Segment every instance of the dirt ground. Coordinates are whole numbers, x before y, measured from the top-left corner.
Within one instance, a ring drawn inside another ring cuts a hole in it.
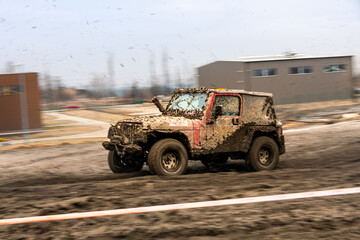
[[[245,169],[243,161],[231,161],[220,169],[208,169],[196,161],[191,161],[186,175],[163,178],[150,174],[146,166],[140,173],[127,174],[112,174],[107,165],[107,151],[102,148],[100,143],[93,143],[29,149],[8,150],[0,152],[0,219],[31,216],[115,209],[144,206],[258,196],[360,186],[360,120],[355,120],[304,131],[289,131],[285,133],[287,153],[281,156],[279,169],[269,172],[248,173]],[[359,194],[339,196],[219,207],[119,216],[0,226],[0,239],[242,239],[360,239],[360,207]]]
[[[124,115],[118,114],[114,114],[105,112],[90,110],[76,109],[74,110],[66,110],[61,112],[63,113],[72,116],[81,117],[89,119],[97,120],[106,122],[114,124],[118,121],[123,119],[127,117]]]
[[[66,136],[72,134],[78,134],[92,132],[98,131],[102,129],[102,128],[98,126],[86,125],[83,125],[79,126],[60,126],[48,127],[45,132],[32,133],[28,135],[28,138],[40,138],[49,137]],[[12,140],[16,140],[23,139],[23,135],[21,134],[17,134],[19,135],[12,135],[7,137],[7,139]]]

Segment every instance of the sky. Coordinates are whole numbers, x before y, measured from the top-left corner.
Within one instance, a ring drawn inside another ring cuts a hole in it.
[[[158,78],[160,83],[164,83],[164,69],[168,69],[171,82],[181,77],[185,82],[196,74],[195,68],[218,60],[234,60],[240,57],[283,55],[287,50],[310,56],[335,55],[354,55],[353,72],[360,74],[360,0],[273,0],[269,1],[263,0],[242,1],[236,0],[186,0],[160,1],[134,0],[130,1],[114,0],[31,0],[0,0],[0,73],[6,71],[6,64],[10,61],[17,64],[22,64],[18,71],[46,73],[60,78],[68,87],[86,87],[95,75],[105,79],[109,72],[109,59],[113,59],[114,83],[116,87],[127,87],[136,82],[141,86],[148,86],[152,68]]]

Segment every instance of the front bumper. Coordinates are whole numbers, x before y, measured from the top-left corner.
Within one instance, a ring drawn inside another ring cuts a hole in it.
[[[113,150],[117,151],[118,155],[121,156],[126,156],[124,155],[131,157],[129,156],[136,157],[140,156],[143,154],[143,150],[141,146],[134,144],[122,145],[113,143],[108,141],[104,141],[102,144],[105,149],[108,150]]]

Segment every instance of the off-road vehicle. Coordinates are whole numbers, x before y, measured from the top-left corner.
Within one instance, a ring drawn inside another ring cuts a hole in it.
[[[163,107],[157,98],[153,98],[153,102],[159,109],[162,115],[154,116],[143,116],[120,121],[110,127],[108,133],[109,141],[103,142],[104,148],[108,150],[108,163],[111,170],[116,173],[139,171],[146,162],[151,172],[160,175],[179,175],[185,173],[189,159],[199,160],[207,166],[223,164],[229,159],[245,159],[248,169],[254,171],[274,169],[278,164],[280,155],[285,152],[284,139],[281,122],[277,119],[273,105],[272,94],[268,93],[252,92],[241,90],[215,89],[207,89],[202,87],[198,89],[192,88],[175,89],[167,106]]]

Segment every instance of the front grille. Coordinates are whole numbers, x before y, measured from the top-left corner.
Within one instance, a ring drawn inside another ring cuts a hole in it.
[[[140,124],[128,123],[121,123],[116,126],[117,135],[119,135],[123,141],[123,142],[121,143],[126,144],[134,143],[136,136],[137,135],[140,128]]]

